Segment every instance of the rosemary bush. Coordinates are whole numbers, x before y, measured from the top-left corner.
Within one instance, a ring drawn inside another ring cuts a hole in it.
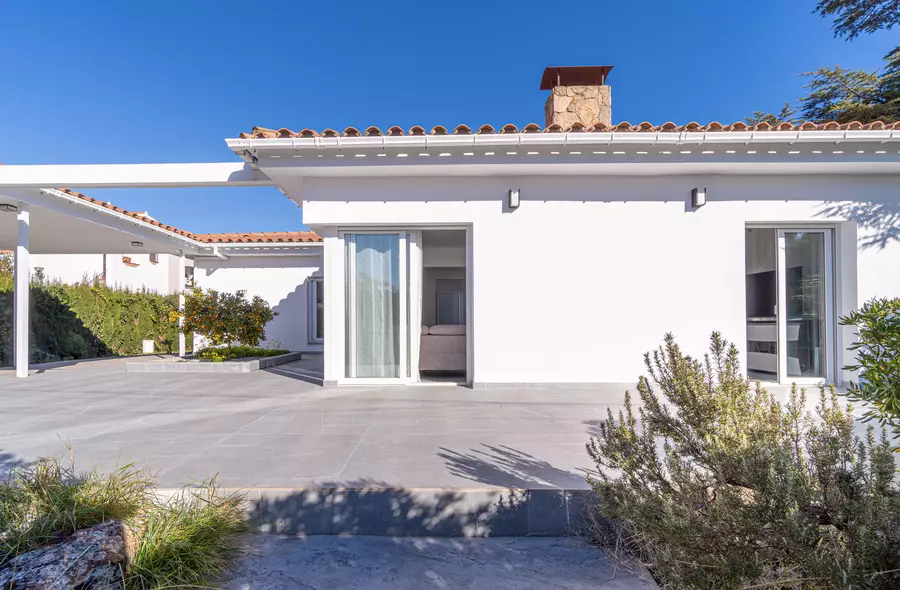
[[[649,375],[639,379],[637,389],[642,404],[636,411],[628,394],[625,407],[617,416],[610,412],[587,448],[601,475],[589,481],[598,495],[598,522],[612,523],[598,529],[599,540],[606,545],[629,548],[643,560],[663,588],[900,588],[900,497],[895,480],[895,466],[885,432],[878,439],[871,426],[863,439],[854,436],[850,406],[842,407],[834,390],[821,389],[815,417],[805,410],[805,391],[794,388],[784,406],[769,392],[741,376],[738,349],[713,332],[709,352],[702,361],[685,355],[670,334],[662,347],[644,357]]]

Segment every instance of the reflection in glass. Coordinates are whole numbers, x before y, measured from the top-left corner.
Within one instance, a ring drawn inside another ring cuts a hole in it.
[[[785,271],[787,342],[787,372],[789,377],[826,378],[826,282],[825,234],[820,232],[785,232]]]

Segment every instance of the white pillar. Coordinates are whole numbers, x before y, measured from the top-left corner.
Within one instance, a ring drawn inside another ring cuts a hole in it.
[[[178,260],[178,277],[177,281],[178,289],[178,307],[180,314],[184,314],[186,284],[185,283],[185,256],[183,252],[180,252]],[[184,322],[183,315],[179,315],[178,325],[179,351],[179,356],[183,358],[186,354],[186,337],[182,330]]]
[[[14,262],[14,354],[16,373],[16,377],[23,378],[28,376],[30,349],[29,339],[30,335],[29,307],[30,291],[30,272],[29,243],[30,215],[26,204],[19,202],[17,216],[17,243]]]

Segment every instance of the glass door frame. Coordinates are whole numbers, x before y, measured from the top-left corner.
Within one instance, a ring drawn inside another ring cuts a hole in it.
[[[420,326],[421,306],[413,302],[419,301],[421,277],[421,236],[419,232],[406,230],[362,229],[354,229],[338,232],[344,251],[345,283],[345,306],[344,313],[345,349],[344,378],[338,381],[342,383],[363,385],[370,384],[405,384],[419,382],[417,338],[411,337],[420,333],[412,328]],[[354,376],[356,361],[356,293],[353,287],[356,267],[356,262],[353,254],[356,235],[397,235],[399,243],[399,254],[398,258],[400,291],[399,296],[400,317],[399,352],[399,376],[379,378]]]
[[[800,385],[818,384],[825,382],[834,382],[836,362],[838,357],[836,347],[836,335],[834,267],[833,232],[831,228],[817,228],[777,226],[777,311],[776,315],[778,330],[778,375],[779,383],[786,384],[796,383]],[[788,361],[788,340],[786,243],[785,236],[790,233],[815,233],[824,235],[825,297],[825,377],[792,377],[788,375],[787,367]]]

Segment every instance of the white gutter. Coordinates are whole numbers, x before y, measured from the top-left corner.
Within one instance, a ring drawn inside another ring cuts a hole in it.
[[[844,142],[867,143],[887,143],[900,142],[900,130],[843,130],[819,131],[759,131],[643,132],[638,131],[593,133],[589,132],[449,135],[397,136],[314,138],[225,139],[229,148],[243,158],[262,150],[278,150],[289,149],[295,151],[339,152],[343,150],[383,150],[391,148],[474,148],[497,147],[513,148],[522,147],[566,147],[596,145],[610,146],[621,145],[666,146],[716,144],[836,144]]]
[[[223,260],[228,260],[229,258],[228,256],[220,252],[218,246],[213,246],[213,254],[217,257]]]

